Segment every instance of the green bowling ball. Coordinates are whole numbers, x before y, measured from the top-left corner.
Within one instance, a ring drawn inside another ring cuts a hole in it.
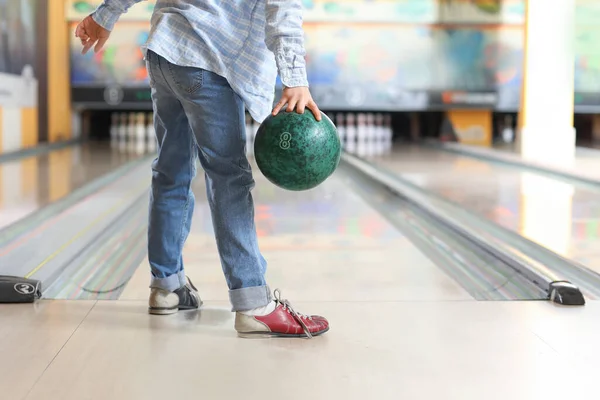
[[[256,162],[261,172],[271,183],[286,190],[297,191],[309,190],[319,185],[332,175],[338,166],[341,158],[341,145],[335,124],[322,112],[322,121],[317,121],[311,111],[307,110],[303,113],[281,111],[275,116],[271,115],[265,119],[258,129],[254,144],[254,151]]]

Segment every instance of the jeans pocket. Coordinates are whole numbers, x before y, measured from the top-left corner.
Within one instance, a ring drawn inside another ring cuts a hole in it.
[[[204,71],[202,69],[194,67],[179,66],[168,62],[168,69],[173,81],[178,88],[188,94],[193,94],[203,85],[203,75]]]

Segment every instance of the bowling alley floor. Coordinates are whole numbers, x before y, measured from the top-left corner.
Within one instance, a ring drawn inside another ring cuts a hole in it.
[[[372,158],[373,162],[432,192],[529,239],[563,256],[577,261],[600,274],[600,175],[596,184],[574,181],[564,177],[541,173],[476,157],[424,147],[406,145],[396,147],[392,153],[385,156]],[[600,171],[600,151],[580,148],[577,153],[576,166],[582,169],[584,165],[592,166],[587,171]]]
[[[596,361],[600,356],[600,302],[588,302],[585,307],[559,307],[543,301],[477,301],[350,188],[341,173],[314,190],[300,193],[285,192],[270,185],[255,168],[256,222],[260,245],[269,264],[268,281],[301,312],[322,314],[331,320],[331,332],[311,340],[271,339],[241,340],[235,334],[224,281],[218,259],[202,179],[195,180],[196,210],[184,254],[187,273],[198,287],[206,305],[200,310],[162,317],[146,314],[149,276],[146,259],[141,263],[118,300],[43,300],[33,305],[0,305],[0,398],[45,400],[202,398],[207,399],[444,399],[461,400],[598,398],[595,380],[600,370]],[[430,182],[429,174],[449,168],[436,162],[431,152],[419,163],[416,156],[401,167],[409,178],[424,183]],[[454,173],[469,183],[472,160],[453,163]],[[395,155],[381,162],[393,167],[402,157]]]
[[[0,230],[17,221],[50,204],[65,198],[86,184],[107,174],[138,158],[138,155],[115,151],[105,142],[89,142],[77,143],[57,149],[17,158],[12,158],[7,161],[0,161]]]
[[[471,146],[453,142],[445,143],[439,143],[431,142],[437,146],[450,151],[465,155],[472,156],[477,158],[490,159],[512,164],[522,164],[524,163],[560,174],[574,176],[584,180],[593,181],[600,181],[600,144],[596,143],[583,143],[575,149],[575,157],[571,165],[563,166],[558,166],[552,162],[544,161],[526,161],[522,159],[518,153],[518,149],[516,144],[511,144],[495,143],[491,148],[478,146]]]

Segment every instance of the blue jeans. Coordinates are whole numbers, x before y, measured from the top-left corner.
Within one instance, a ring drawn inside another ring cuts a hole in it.
[[[242,311],[264,306],[271,301],[271,293],[265,281],[266,262],[259,250],[254,220],[254,207],[251,191],[254,186],[252,171],[245,154],[245,111],[243,101],[231,88],[226,79],[211,72],[197,68],[177,66],[148,49],[146,63],[150,78],[156,135],[158,143],[158,155],[152,165],[152,186],[150,198],[148,241],[148,256],[152,274],[151,287],[174,291],[185,284],[182,250],[190,230],[194,204],[194,195],[191,189],[198,158],[205,173],[207,196],[222,267],[229,289],[230,300],[234,311]]]

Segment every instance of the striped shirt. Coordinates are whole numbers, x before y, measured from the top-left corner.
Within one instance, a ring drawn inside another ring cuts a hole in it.
[[[259,122],[268,116],[273,106],[277,71],[285,87],[308,86],[306,70],[301,0],[158,0],[153,12],[149,37],[142,49],[145,53],[148,48],[174,64],[200,68],[213,72],[226,78],[234,91],[240,95],[253,118]],[[93,19],[106,30],[112,30],[119,17],[140,0],[104,0],[92,15]]]

